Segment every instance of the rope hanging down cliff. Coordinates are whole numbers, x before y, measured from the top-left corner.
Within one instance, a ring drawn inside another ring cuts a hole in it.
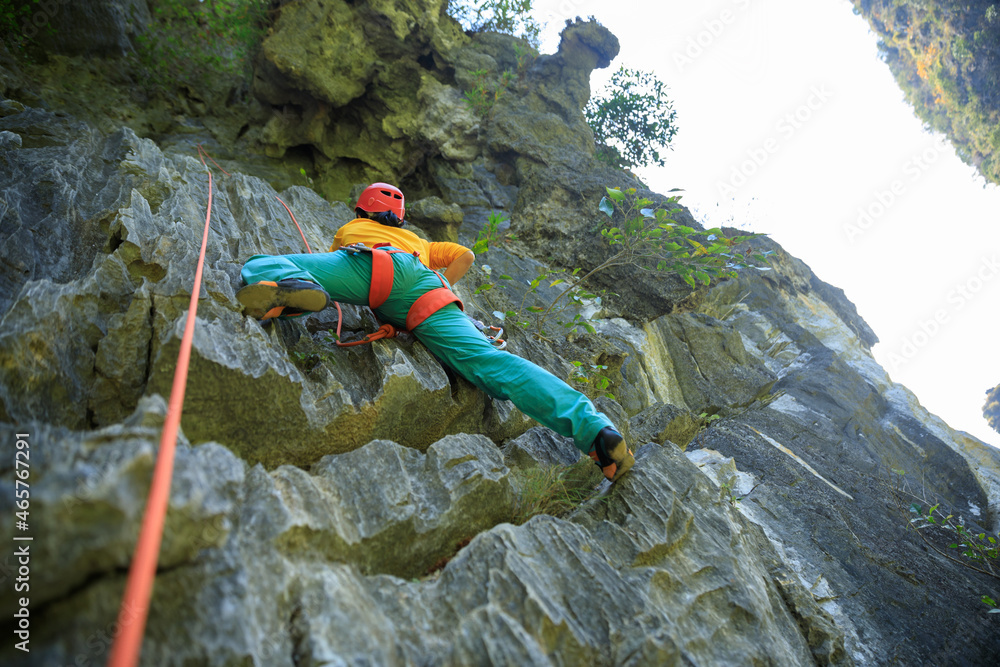
[[[208,172],[208,204],[199,257],[196,268],[184,332],[181,343],[159,449],[146,508],[117,621],[120,632],[113,643],[108,663],[109,667],[134,667],[138,662],[156,570],[170,491],[176,445],[184,399],[200,289],[211,217],[213,184],[212,175],[201,155],[204,149],[198,144],[199,155]]]

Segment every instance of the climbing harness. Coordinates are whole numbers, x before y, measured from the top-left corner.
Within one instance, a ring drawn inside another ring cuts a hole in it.
[[[353,255],[360,253],[370,253],[372,257],[372,274],[369,295],[369,306],[373,312],[384,304],[391,294],[394,275],[393,263],[391,255],[399,253],[410,254],[403,250],[384,247],[388,244],[378,244],[371,248],[359,243],[339,248]],[[439,273],[434,272],[443,285],[439,288],[433,289],[420,296],[411,306],[407,313],[405,324],[405,331],[412,331],[431,315],[447,305],[455,302],[464,311],[464,305],[460,298],[451,291],[445,280]],[[350,346],[369,342],[383,338],[394,338],[400,331],[388,324],[382,324],[376,333],[367,335],[359,341],[344,343],[339,340],[342,316],[338,322],[337,337],[337,344],[341,346]],[[419,257],[419,253],[411,253],[415,257]]]

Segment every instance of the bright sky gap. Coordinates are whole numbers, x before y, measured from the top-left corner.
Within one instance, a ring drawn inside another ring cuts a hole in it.
[[[1000,382],[1000,359],[992,349],[1000,321],[1000,187],[989,185],[958,157],[942,136],[925,131],[876,49],[877,38],[847,0],[710,0],[698,3],[637,0],[609,3],[592,0],[535,0],[535,17],[548,24],[542,35],[542,53],[554,53],[565,19],[593,16],[620,38],[621,53],[608,69],[594,71],[592,89],[599,92],[613,70],[622,65],[654,72],[668,86],[680,128],[664,168],[636,170],[654,191],[665,193],[676,186],[685,190],[683,200],[699,221],[714,226],[724,224],[768,234],[824,280],[843,290],[880,339],[872,352],[893,380],[911,389],[926,408],[953,426],[1000,448],[1000,435],[988,427],[981,413],[986,391]]]

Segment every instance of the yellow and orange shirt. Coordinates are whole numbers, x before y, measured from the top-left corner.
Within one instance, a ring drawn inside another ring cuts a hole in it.
[[[330,252],[334,251],[343,246],[360,243],[368,247],[383,243],[413,253],[417,253],[422,263],[432,269],[439,270],[446,268],[456,259],[470,249],[457,243],[445,242],[428,242],[407,229],[386,226],[371,220],[359,218],[345,224],[337,231]]]

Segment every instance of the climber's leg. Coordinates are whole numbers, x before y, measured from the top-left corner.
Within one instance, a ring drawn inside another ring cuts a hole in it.
[[[511,401],[525,414],[564,436],[573,437],[576,447],[586,454],[591,451],[598,433],[605,427],[613,427],[611,421],[596,409],[589,399],[546,370],[523,358],[498,350],[480,333],[472,322],[453,304],[437,312],[416,328],[414,332],[433,354],[490,396]]]
[[[344,250],[330,253],[298,254],[273,256],[267,255],[255,255],[246,262],[241,271],[244,282],[250,285],[264,281],[278,282],[287,279],[297,279],[319,284],[333,300],[356,305],[367,305],[371,278],[371,261],[370,256],[365,259],[350,257]]]

